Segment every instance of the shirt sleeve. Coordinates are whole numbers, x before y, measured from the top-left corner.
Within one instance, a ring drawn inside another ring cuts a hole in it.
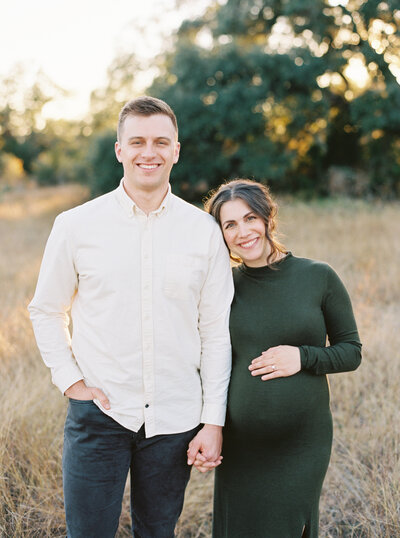
[[[73,356],[71,345],[71,336],[69,330],[69,312],[78,284],[78,276],[75,269],[65,214],[61,214],[56,219],[45,248],[37,285],[34,297],[28,307],[37,343],[45,364],[50,368],[53,382],[63,394],[72,384],[84,378]]]
[[[325,292],[321,306],[326,326],[330,347],[300,346],[301,368],[318,375],[342,372],[355,370],[361,363],[361,344],[349,295],[338,275],[327,265],[327,271]]]
[[[225,245],[219,228],[216,224],[210,243],[210,256],[207,276],[201,292],[199,307],[199,332],[201,340],[201,355],[200,372],[203,394],[203,406],[201,418],[201,423],[224,426],[227,400],[227,394],[231,369],[231,348],[229,330],[229,321],[230,307],[233,296],[233,281],[228,250]]]

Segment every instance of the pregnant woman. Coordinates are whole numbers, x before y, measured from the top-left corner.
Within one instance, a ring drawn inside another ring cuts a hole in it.
[[[224,430],[223,463],[216,469],[213,538],[316,538],[318,534],[318,507],[322,484],[329,464],[332,441],[332,421],[329,403],[329,388],[326,374],[355,370],[360,365],[361,346],[349,296],[340,279],[330,266],[324,263],[291,255],[275,238],[276,207],[265,185],[248,180],[235,180],[221,186],[207,202],[206,207],[220,225],[231,256],[242,264],[234,268],[235,295],[232,305],[230,325],[233,354],[233,363],[229,394],[227,423]]]

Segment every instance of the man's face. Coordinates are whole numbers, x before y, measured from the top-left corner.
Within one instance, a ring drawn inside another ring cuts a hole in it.
[[[125,120],[120,135],[120,140],[115,143],[115,150],[118,161],[122,163],[124,171],[124,178],[131,190],[153,192],[167,188],[172,167],[178,160],[180,145],[177,139],[176,131],[170,118],[162,114],[147,116],[128,116]]]

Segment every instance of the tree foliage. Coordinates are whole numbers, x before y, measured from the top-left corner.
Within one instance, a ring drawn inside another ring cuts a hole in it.
[[[26,173],[35,175],[40,183],[57,183],[76,180],[89,183],[95,195],[107,191],[118,182],[122,172],[113,151],[118,113],[123,103],[139,94],[145,69],[158,73],[147,93],[165,99],[177,113],[182,147],[180,161],[173,169],[174,190],[189,200],[200,200],[205,193],[225,179],[241,176],[251,177],[271,183],[275,191],[302,192],[315,195],[341,193],[359,195],[400,196],[400,10],[397,0],[209,0],[209,7],[196,19],[185,20],[177,31],[171,45],[148,66],[132,50],[120,55],[109,66],[106,86],[92,91],[89,115],[81,121],[44,121],[40,112],[58,90],[41,73],[22,95],[19,90],[21,74],[16,72],[3,81],[0,93],[0,154],[19,159]],[[178,9],[186,0],[175,0]],[[7,160],[0,156],[0,169]],[[204,4],[205,0],[195,0],[196,5]]]
[[[99,195],[109,191],[117,187],[123,174],[121,164],[117,161],[114,150],[114,146],[116,138],[115,130],[106,130],[94,136],[91,142],[88,153],[88,182],[93,195]]]
[[[194,197],[225,179],[236,176],[248,176],[270,181],[279,190],[305,190],[325,194],[333,189],[328,182],[329,172],[338,167],[355,170],[346,186],[347,193],[399,194],[400,152],[400,11],[393,2],[351,0],[335,7],[322,0],[229,0],[223,4],[216,2],[198,19],[184,22],[178,32],[174,50],[165,57],[164,71],[149,91],[170,103],[178,115],[182,148],[181,161],[173,175],[181,190]]]
[[[39,155],[48,147],[49,139],[44,130],[45,125],[41,115],[43,107],[51,100],[55,93],[63,91],[53,84],[43,73],[39,72],[31,85],[27,86],[23,83],[24,74],[23,69],[20,65],[7,77],[2,80],[0,95],[0,150],[5,153],[11,154],[18,158],[22,161],[24,170],[28,173],[32,173],[34,164]]]

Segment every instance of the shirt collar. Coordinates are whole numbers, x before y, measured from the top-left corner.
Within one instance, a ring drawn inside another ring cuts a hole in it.
[[[135,202],[129,196],[125,190],[123,183],[123,178],[122,178],[119,185],[116,190],[116,194],[117,200],[120,205],[126,214],[131,217],[135,215],[145,214]],[[159,207],[155,210],[150,213],[151,214],[160,215],[166,211],[169,206],[171,202],[171,186],[169,183],[167,192]]]

